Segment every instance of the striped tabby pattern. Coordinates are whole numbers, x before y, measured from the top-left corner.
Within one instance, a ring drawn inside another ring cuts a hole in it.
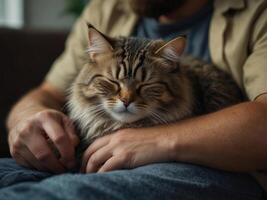
[[[81,143],[84,149],[96,138],[113,132],[119,129],[129,127],[144,127],[171,123],[196,115],[215,111],[224,107],[237,103],[241,100],[241,93],[238,87],[228,74],[212,66],[190,57],[181,56],[185,43],[184,38],[178,38],[167,43],[161,40],[152,40],[122,37],[116,38],[109,38],[90,26],[89,29],[89,46],[88,50],[89,62],[85,64],[72,86],[70,90],[68,105],[70,116],[77,124],[80,130]]]

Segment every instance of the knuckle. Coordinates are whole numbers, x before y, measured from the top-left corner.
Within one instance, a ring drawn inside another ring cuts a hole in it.
[[[122,163],[124,163],[124,165],[130,168],[132,168],[133,165],[134,167],[134,157],[135,157],[133,152],[132,152],[125,150],[119,154],[121,156],[119,156]]]
[[[119,143],[124,141],[124,136],[122,134],[118,134],[115,138],[115,141],[119,142]]]
[[[46,120],[50,118],[51,118],[52,114],[53,113],[49,110],[43,110],[45,111],[41,111],[36,114],[36,118],[40,119],[41,120]]]
[[[61,134],[56,136],[55,137],[53,140],[54,143],[58,145],[64,143],[65,139],[65,135]]]
[[[27,138],[30,133],[31,133],[30,128],[31,127],[27,127],[19,133],[18,138],[19,139],[23,139]]]
[[[116,144],[122,143],[124,140],[124,136],[121,134],[116,134],[118,135],[114,135],[116,136],[112,138],[112,142]]]
[[[128,129],[121,129],[117,131],[116,135],[119,137],[120,136],[124,136],[126,134],[127,130]]]
[[[27,136],[27,133],[31,131],[32,127],[32,121],[26,121],[26,122],[21,125],[21,126],[17,128],[17,132],[18,132],[20,136],[25,136],[25,133]]]
[[[45,151],[41,152],[40,152],[35,155],[36,159],[42,162],[46,161],[50,156],[49,152]]]
[[[126,139],[125,136],[126,135],[120,134],[116,135],[115,134],[115,138],[114,136],[111,141],[114,145],[118,145],[124,143]]]
[[[123,161],[124,160],[128,160],[132,157],[132,153],[127,151],[124,151],[123,155],[122,156]]]
[[[64,113],[63,115],[63,113],[56,110],[48,109],[46,110],[44,110],[39,112],[35,115],[35,119],[36,119],[42,123],[48,121],[52,119],[52,120],[63,122]]]
[[[115,138],[119,141],[124,141],[128,138],[129,134],[129,130],[131,129],[122,129],[116,132],[118,133],[115,134]]]
[[[15,134],[20,138],[18,139],[23,139],[27,137],[32,131],[33,133],[33,130],[36,126],[37,125],[33,119],[31,118],[29,119],[27,119],[23,122],[17,125],[14,129]]]
[[[98,160],[96,156],[92,155],[90,159],[89,158],[89,163],[94,166],[95,165],[99,164],[98,163]]]

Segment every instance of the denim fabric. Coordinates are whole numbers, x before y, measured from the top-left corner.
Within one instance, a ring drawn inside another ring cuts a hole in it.
[[[262,199],[263,192],[259,185],[250,176],[245,174],[231,173],[195,165],[176,163],[161,163],[144,166],[129,170],[121,170],[105,173],[84,174],[74,173],[68,173],[57,175],[26,169],[17,165],[12,159],[0,159],[0,200],[27,200],[31,199],[46,200],[108,200],[116,199],[125,200],[163,200],[168,199],[191,200],[232,200],[255,200]]]

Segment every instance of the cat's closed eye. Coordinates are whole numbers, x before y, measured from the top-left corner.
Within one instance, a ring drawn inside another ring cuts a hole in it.
[[[80,85],[84,95],[88,98],[100,96],[106,97],[118,94],[120,90],[120,86],[118,82],[112,80],[105,77],[106,76],[99,75],[95,75],[85,84],[78,84]]]
[[[142,96],[145,98],[148,97],[158,97],[162,96],[163,93],[166,92],[166,88],[164,84],[158,83],[154,83],[152,84],[145,84],[141,85],[137,88],[137,92]]]
[[[92,83],[95,88],[104,95],[109,95],[118,93],[120,91],[120,87],[119,83],[110,79],[105,78],[101,77],[97,78],[92,82],[94,83]]]

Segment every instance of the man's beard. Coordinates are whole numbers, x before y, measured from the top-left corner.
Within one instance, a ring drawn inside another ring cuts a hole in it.
[[[165,15],[173,11],[183,4],[185,0],[128,0],[132,9],[137,15],[142,16],[148,17],[157,18],[162,15]]]

